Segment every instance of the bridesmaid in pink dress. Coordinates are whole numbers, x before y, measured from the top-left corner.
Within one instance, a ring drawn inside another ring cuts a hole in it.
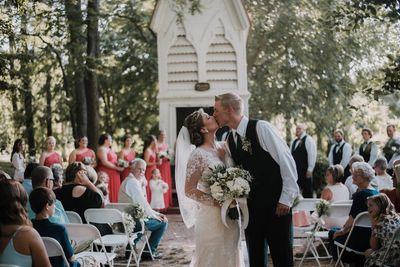
[[[62,165],[62,158],[60,154],[54,150],[56,144],[56,140],[53,136],[49,136],[46,140],[46,144],[47,148],[46,151],[43,151],[40,157],[39,161],[39,165],[44,166],[51,167],[51,165],[56,164],[56,163]]]
[[[88,143],[88,138],[85,136],[83,136],[77,139],[77,141],[78,147],[74,150],[71,153],[69,157],[68,163],[71,164],[77,161],[82,162],[86,165],[91,165],[89,166],[95,167],[96,165],[96,157],[95,152],[91,149],[87,147]]]
[[[117,156],[111,147],[112,143],[112,137],[108,134],[102,134],[99,139],[99,146],[97,151],[98,165],[98,172],[102,171],[108,174],[109,178],[108,188],[109,190],[109,198],[110,202],[118,202],[118,196],[120,185],[120,174],[123,170],[123,168],[117,166]]]
[[[121,175],[121,182],[129,175],[130,171],[130,162],[135,159],[136,155],[136,153],[131,147],[133,143],[132,135],[128,134],[124,136],[123,140],[124,146],[120,152],[118,154],[118,159],[124,160],[125,161],[129,163],[129,166],[125,168]]]
[[[150,181],[152,175],[152,171],[157,168],[157,167],[161,162],[161,161],[158,157],[157,140],[155,136],[154,135],[151,135],[147,136],[144,142],[143,153],[143,157],[146,162],[147,166],[146,167],[145,176],[147,180],[147,184],[149,185],[149,181]],[[149,186],[148,186],[146,187],[147,197],[147,198],[150,204],[151,198],[151,192]]]
[[[158,142],[158,149],[160,157],[162,161],[161,165],[159,167],[161,174],[161,176],[162,180],[168,184],[168,190],[164,195],[165,209],[166,209],[171,206],[172,206],[172,184],[171,171],[170,160],[168,152],[169,147],[167,143],[166,142],[166,134],[165,130],[161,130],[159,131]]]

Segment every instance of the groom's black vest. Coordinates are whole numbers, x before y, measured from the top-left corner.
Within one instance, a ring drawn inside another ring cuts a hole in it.
[[[269,153],[262,149],[259,142],[256,129],[257,120],[249,120],[246,132],[246,138],[251,144],[251,154],[249,149],[244,150],[241,138],[237,138],[237,147],[235,144],[232,134],[229,135],[228,142],[232,157],[236,165],[240,165],[245,169],[249,171],[253,178],[250,186],[251,189],[248,200],[248,206],[250,214],[250,218],[248,230],[258,228],[258,226],[265,227],[265,223],[273,216],[282,191],[282,179],[280,170],[280,166],[276,162]]]

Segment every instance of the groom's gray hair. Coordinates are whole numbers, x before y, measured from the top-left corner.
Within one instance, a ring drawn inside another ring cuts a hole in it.
[[[226,94],[216,95],[215,97],[215,101],[220,101],[223,108],[225,108],[232,107],[233,109],[236,113],[241,115],[243,111],[244,107],[243,101],[241,97],[238,94],[234,93],[224,93]]]

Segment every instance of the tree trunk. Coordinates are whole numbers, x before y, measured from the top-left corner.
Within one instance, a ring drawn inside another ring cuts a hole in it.
[[[32,72],[32,63],[30,58],[33,53],[28,47],[25,41],[24,48],[25,58],[22,60],[21,65],[22,85],[23,87],[21,91],[23,96],[24,102],[25,116],[26,138],[28,142],[29,150],[29,156],[35,156],[36,152],[35,143],[35,136],[34,119],[33,102],[33,98],[31,84],[31,80],[30,76]],[[22,30],[27,33],[27,19],[26,14],[22,14]]]
[[[286,120],[285,124],[286,138],[286,143],[289,145],[291,141],[292,137],[291,139],[291,125],[290,121],[291,119],[290,114],[285,114],[285,122]]]
[[[47,136],[52,136],[52,110],[51,103],[52,99],[51,90],[51,75],[49,70],[47,73],[46,82],[44,86],[44,88],[46,96],[46,112],[45,116],[47,131]]]
[[[98,79],[96,71],[98,62],[99,52],[99,39],[98,24],[99,4],[99,0],[89,0],[87,10],[88,10],[87,19],[87,58],[86,62],[87,66],[86,70],[86,90],[87,108],[88,134],[89,146],[93,149],[97,149],[97,142],[99,134],[99,117],[98,108],[99,104],[98,101],[99,97],[98,88]]]
[[[70,118],[77,121],[71,121],[74,128],[73,133],[75,134],[74,138],[87,135],[87,113],[84,76],[84,60],[83,56],[85,41],[83,34],[83,23],[81,5],[81,0],[65,0],[65,7],[70,38],[69,47],[68,47],[70,59],[68,67],[68,75],[73,78],[72,100],[74,109],[75,116]]]

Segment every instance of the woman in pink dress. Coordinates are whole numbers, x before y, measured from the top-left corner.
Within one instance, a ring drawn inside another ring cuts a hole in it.
[[[161,176],[162,180],[168,184],[168,189],[166,193],[164,193],[164,195],[165,209],[166,209],[171,206],[172,206],[172,181],[171,174],[170,157],[168,153],[169,146],[166,142],[166,134],[165,130],[161,130],[159,131],[158,142],[158,149],[160,157],[162,163],[159,167],[161,174]]]
[[[129,175],[130,171],[130,162],[135,159],[136,155],[136,153],[131,147],[133,143],[132,135],[128,134],[124,136],[123,140],[124,146],[120,152],[118,154],[118,160],[122,160],[126,162],[127,162],[128,165],[121,174],[121,182]]]
[[[117,156],[111,147],[112,143],[112,137],[108,134],[102,134],[99,139],[99,146],[97,151],[98,165],[98,172],[102,171],[106,173],[109,177],[108,190],[109,188],[109,198],[110,202],[118,202],[118,194],[120,186],[120,174],[123,170],[123,168],[117,166]]]
[[[161,160],[157,158],[158,153],[157,144],[157,140],[155,136],[154,135],[151,135],[147,136],[144,142],[143,153],[143,157],[146,162],[147,166],[146,167],[145,175],[147,182],[148,185],[149,185],[149,180],[151,179],[152,175],[152,171],[157,168],[157,167],[161,162]],[[151,192],[149,186],[146,186],[146,190],[147,194],[147,198],[150,204],[151,196]]]
[[[39,161],[39,165],[44,166],[50,167],[54,164],[58,164],[62,165],[62,158],[60,154],[54,150],[56,144],[56,140],[53,136],[49,136],[46,140],[46,144],[47,148],[46,151],[43,151],[40,157]]]
[[[77,141],[78,147],[74,150],[71,153],[69,157],[68,163],[71,164],[74,162],[78,161],[90,166],[95,167],[96,165],[96,157],[95,152],[91,149],[87,147],[88,143],[88,138],[85,136],[83,136],[77,139]]]

